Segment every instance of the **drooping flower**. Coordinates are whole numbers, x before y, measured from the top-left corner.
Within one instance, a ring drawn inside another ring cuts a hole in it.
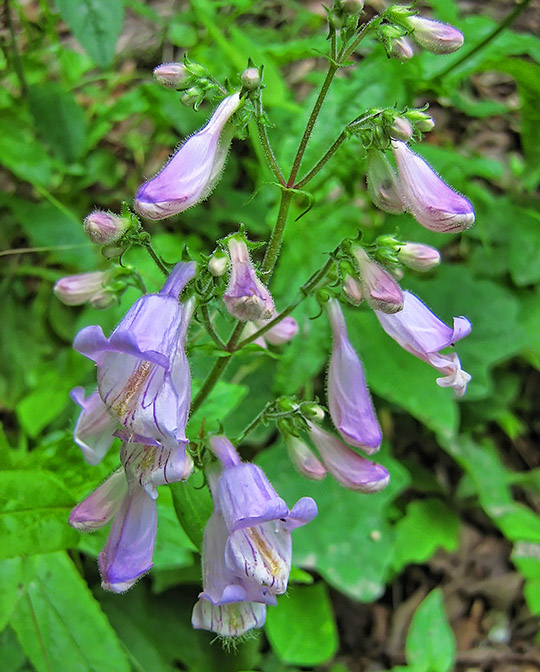
[[[230,238],[228,242],[231,264],[231,273],[229,283],[223,298],[228,312],[238,319],[244,321],[270,319],[274,313],[275,309],[273,300],[267,288],[258,278],[250,259],[246,243],[242,240]]]
[[[184,211],[203,200],[210,194],[221,174],[227,155],[232,135],[224,126],[241,104],[240,95],[236,93],[225,98],[215,111],[207,125],[191,137],[180,147],[161,171],[153,178],[144,184],[137,193],[134,203],[135,210],[145,217],[155,220],[166,218]]]
[[[75,337],[74,348],[96,363],[99,395],[108,410],[125,429],[124,433],[116,434],[127,440],[152,445],[159,444],[169,448],[187,444],[185,433],[190,401],[190,370],[184,350],[185,336],[192,309],[191,304],[178,304],[178,298],[185,285],[195,274],[195,263],[177,263],[160,293],[142,296],[132,307],[107,340],[100,326],[88,326]]]
[[[398,259],[409,268],[421,272],[428,271],[440,264],[441,258],[439,251],[435,248],[426,244],[410,242],[406,242],[400,246],[397,255]]]
[[[475,220],[474,208],[468,199],[454,191],[438,177],[425,160],[410,150],[405,143],[395,141],[392,145],[402,191],[404,196],[406,207],[422,226],[434,231],[456,233],[470,228]]]
[[[83,531],[92,531],[100,528],[107,524],[115,515],[124,497],[127,493],[127,482],[123,469],[119,468],[107,480],[73,509],[69,517],[69,524],[76,529]]]
[[[320,454],[325,466],[335,479],[345,487],[349,489],[366,493],[372,493],[382,490],[388,484],[390,476],[385,468],[359,455],[337,438],[314,423],[309,422],[310,436]]]
[[[342,290],[348,302],[355,306],[359,306],[363,300],[363,296],[361,284],[356,278],[348,274],[344,279],[344,283],[342,287]]]
[[[88,464],[95,465],[100,462],[110,447],[114,439],[114,433],[118,425],[117,421],[110,415],[102,401],[97,390],[86,398],[83,387],[76,387],[71,391],[70,396],[82,409],[81,413],[76,424],[74,434],[74,440],[81,449],[84,458]]]
[[[306,443],[299,438],[290,434],[286,434],[286,442],[288,454],[291,461],[297,470],[304,476],[313,480],[321,480],[327,475],[327,470]]]
[[[346,442],[361,449],[370,454],[378,450],[382,440],[382,434],[367,386],[362,364],[349,340],[345,320],[339,302],[335,299],[330,299],[325,305],[331,323],[333,338],[333,345],[328,374],[328,399],[330,414],[335,427]]]
[[[291,566],[292,550],[291,531],[311,521],[318,514],[314,500],[308,497],[301,498],[291,510],[277,494],[260,468],[252,463],[242,463],[232,444],[223,435],[211,438],[210,447],[222,462],[224,469],[217,483],[215,500],[223,516],[229,535],[225,549],[225,562],[230,571],[261,586],[266,586],[273,595],[283,594],[286,590]]]
[[[267,342],[273,345],[281,345],[286,343],[293,339],[297,334],[299,329],[298,322],[291,316],[285,316],[265,333],[263,337]],[[260,320],[256,322],[258,328],[265,326],[265,321]],[[279,315],[275,311],[270,319],[274,319]]]
[[[121,238],[130,226],[130,222],[128,218],[119,216],[109,212],[99,211],[94,211],[85,218],[83,225],[85,231],[94,243],[103,245],[116,242]]]
[[[458,50],[463,46],[464,40],[464,36],[458,29],[451,25],[435,20],[416,15],[412,15],[403,20],[404,25],[412,31],[411,35],[416,42],[426,50],[436,54],[449,54]]]
[[[110,278],[110,272],[106,271],[97,271],[95,272],[83,273],[64,277],[57,281],[53,289],[54,294],[63,303],[70,306],[81,305],[87,302],[97,308],[107,308],[115,302],[114,294],[107,291],[105,287]]]
[[[401,289],[398,284],[387,271],[382,268],[378,263],[371,259],[361,246],[356,246],[351,250],[357,261],[360,274],[360,279],[363,297],[372,309],[381,310],[385,312],[392,313],[400,311],[403,305],[403,294]]]
[[[410,292],[406,291],[403,310],[395,315],[388,315],[379,311],[375,312],[384,330],[404,349],[430,364],[444,375],[436,381],[440,387],[453,387],[458,396],[463,396],[471,376],[461,369],[461,363],[456,352],[441,355],[440,350],[453,345],[471,332],[472,327],[470,321],[463,317],[454,317],[453,329],[443,323],[423,302]]]
[[[384,211],[395,214],[401,213],[405,211],[404,199],[398,177],[384,153],[375,149],[369,150],[367,169],[367,181],[368,191],[372,200],[375,205]]]

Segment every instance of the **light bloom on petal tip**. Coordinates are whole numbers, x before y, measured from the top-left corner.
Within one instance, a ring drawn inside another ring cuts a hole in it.
[[[184,350],[184,342],[192,308],[191,303],[180,305],[177,299],[185,285],[195,274],[195,263],[179,263],[172,271],[163,288],[158,294],[149,294],[139,298],[107,340],[100,326],[85,327],[75,338],[74,348],[97,363],[98,391],[109,412],[122,424],[126,431],[122,438],[148,444],[161,444],[172,449],[179,443],[186,444],[185,430],[190,404],[190,370]]]
[[[81,449],[85,460],[88,464],[96,465],[101,461],[113,442],[115,429],[118,425],[117,421],[109,414],[97,391],[86,397],[82,387],[77,387],[71,391],[70,396],[82,409],[74,430],[74,440]]]
[[[239,320],[245,321],[270,319],[275,311],[274,303],[269,291],[258,278],[250,259],[247,244],[243,241],[232,238],[227,242],[231,261],[231,273],[229,283],[223,298],[228,312]]]
[[[468,199],[451,189],[431,168],[423,158],[411,151],[404,142],[392,142],[392,147],[398,169],[399,178],[407,209],[421,225],[433,231],[454,233],[466,230],[472,226],[475,220],[474,208]]]
[[[371,454],[379,449],[382,439],[382,434],[367,386],[362,364],[348,337],[344,316],[338,301],[331,298],[325,306],[331,323],[333,338],[333,345],[328,374],[328,402],[331,417],[335,427],[346,442]]]
[[[453,328],[446,326],[419,298],[407,291],[404,294],[404,307],[401,312],[391,316],[375,310],[375,312],[384,330],[403,348],[433,366],[445,375],[437,380],[437,384],[442,387],[452,386],[458,396],[463,396],[471,376],[461,369],[461,363],[456,353],[443,354],[439,351],[453,345],[471,332],[472,327],[470,321],[463,317],[454,318]]]
[[[367,173],[366,177],[369,195],[376,206],[386,212],[397,214],[404,212],[405,208],[404,199],[398,177],[389,161],[384,153],[375,149],[371,149],[368,154]]]
[[[63,303],[70,306],[81,305],[87,302],[97,303],[97,307],[106,307],[106,302],[109,305],[115,301],[114,296],[105,292],[105,285],[108,281],[110,277],[110,273],[106,271],[95,271],[97,272],[83,273],[64,277],[57,281],[53,289],[54,294]]]
[[[208,197],[218,180],[224,166],[232,136],[224,126],[241,105],[240,95],[236,93],[224,99],[217,108],[206,126],[188,139],[177,151],[161,171],[139,189],[134,202],[135,210],[148,219],[159,220],[182,212]]]
[[[296,436],[290,435],[286,435],[286,442],[288,454],[291,461],[300,474],[312,480],[321,480],[327,475],[327,470],[306,443]]]
[[[336,437],[322,429],[318,425],[309,422],[310,436],[319,452],[326,467],[333,477],[346,488],[365,493],[371,493],[380,491],[389,483],[390,475],[385,468],[361,456],[356,453]]]
[[[360,274],[360,279],[363,297],[372,309],[381,310],[388,313],[394,313],[400,311],[403,305],[403,294],[401,289],[398,284],[387,271],[382,268],[379,264],[372,260],[362,247],[356,245],[352,250],[357,261]]]
[[[107,524],[115,515],[124,497],[127,493],[127,482],[122,469],[117,469],[107,480],[85,499],[74,508],[71,513],[69,519],[69,524],[76,529],[84,531],[92,531],[100,528]]]
[[[404,23],[412,32],[411,37],[422,47],[428,51],[437,54],[450,54],[460,49],[464,43],[464,36],[458,29],[451,25],[431,19],[416,15],[407,17]]]

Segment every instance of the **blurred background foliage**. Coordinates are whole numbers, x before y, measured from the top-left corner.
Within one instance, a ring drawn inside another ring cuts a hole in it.
[[[117,465],[115,450],[97,467],[86,466],[70,436],[77,413],[67,394],[74,385],[92,383],[93,366],[70,348],[75,332],[89,323],[112,329],[138,295],[129,289],[120,305],[106,311],[62,306],[50,291],[61,276],[107,266],[82,231],[81,221],[93,207],[116,210],[210,114],[206,105],[197,113],[180,105],[178,94],[153,84],[151,70],[162,61],[179,60],[186,50],[217,77],[234,80],[250,58],[265,66],[265,102],[273,125],[269,132],[282,165],[289,166],[325,70],[325,15],[319,2],[222,0],[2,0],[0,108],[0,304],[2,308],[0,351],[0,656],[2,671],[139,672],[324,669],[332,672],[388,670],[418,672],[539,670],[538,619],[540,612],[540,460],[538,451],[540,372],[540,105],[540,4],[532,1],[509,29],[462,61],[519,3],[430,0],[431,16],[457,25],[467,38],[464,50],[445,58],[421,52],[406,64],[388,60],[381,45],[366,39],[357,56],[358,66],[343,70],[330,91],[304,162],[310,167],[349,120],[373,105],[429,105],[437,126],[417,149],[448,182],[475,202],[478,223],[461,236],[441,236],[420,228],[409,215],[387,216],[372,207],[363,184],[364,154],[352,139],[310,185],[315,205],[303,218],[290,222],[272,289],[279,309],[321,263],[323,255],[360,227],[371,237],[398,227],[403,238],[441,247],[444,265],[426,277],[406,277],[402,285],[420,295],[445,322],[462,313],[471,319],[474,332],[457,347],[464,367],[474,378],[459,404],[448,389],[436,388],[434,371],[404,352],[382,333],[368,309],[347,312],[350,336],[363,359],[387,439],[380,458],[393,475],[388,489],[371,497],[347,491],[334,482],[310,483],[294,473],[272,426],[252,433],[243,453],[256,459],[288,503],[305,494],[316,498],[321,513],[313,523],[295,532],[295,565],[288,594],[268,614],[264,633],[227,652],[206,633],[192,631],[189,618],[200,584],[197,517],[209,505],[195,483],[159,490],[160,520],[154,570],[122,597],[101,591],[95,560],[105,535],[82,536],[67,526],[68,511]],[[240,355],[189,427],[194,436],[204,421],[210,431],[220,423],[233,436],[275,395],[301,392],[323,396],[330,334],[313,301],[306,301],[296,312],[301,334],[277,356]],[[209,201],[177,218],[148,226],[156,248],[167,261],[177,261],[186,243],[193,256],[213,251],[215,239],[245,223],[252,238],[267,239],[275,218],[279,195],[254,132],[246,142],[235,141],[224,177]],[[159,286],[160,276],[141,250],[132,250],[125,261],[137,267],[151,290]],[[190,356],[195,384],[203,379],[212,360],[199,348]],[[307,203],[298,197],[293,215],[301,214]],[[367,15],[383,4],[373,0]]]

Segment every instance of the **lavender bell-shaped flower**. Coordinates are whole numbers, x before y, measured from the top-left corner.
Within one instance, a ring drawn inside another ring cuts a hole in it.
[[[225,550],[225,561],[228,568],[238,576],[244,577],[262,586],[266,586],[273,595],[283,594],[286,590],[291,566],[292,550],[291,531],[311,521],[318,514],[314,500],[308,497],[301,498],[290,511],[283,499],[279,497],[260,468],[252,463],[242,463],[232,444],[223,435],[211,438],[210,445],[212,450],[222,462],[224,469],[216,487],[216,501],[223,515],[229,534]]]
[[[228,312],[238,319],[244,321],[270,319],[274,313],[275,309],[273,300],[267,288],[258,278],[250,259],[246,243],[242,239],[230,238],[228,242],[231,264],[231,274],[228,286],[223,298]]]
[[[403,305],[403,293],[397,282],[379,264],[372,260],[362,247],[356,246],[351,250],[358,263],[362,292],[364,298],[370,307],[375,310],[381,310],[388,313],[394,313],[400,311]]]
[[[379,311],[375,312],[384,330],[403,348],[439,370],[445,376],[437,379],[437,384],[442,387],[453,387],[458,396],[463,396],[471,376],[461,369],[461,363],[456,353],[443,354],[439,351],[452,345],[469,334],[472,328],[471,323],[464,317],[454,317],[453,329],[449,327],[430,311],[428,307],[414,295],[407,291],[404,294],[404,306],[402,311],[394,315],[388,315]]]
[[[392,142],[392,147],[398,170],[399,178],[407,209],[421,225],[433,231],[455,233],[471,228],[475,220],[474,208],[468,199],[454,191],[438,177],[425,160],[410,150],[404,142]]]
[[[346,442],[371,454],[379,449],[382,439],[382,434],[367,386],[362,364],[348,338],[344,316],[338,301],[331,298],[325,306],[331,323],[333,337],[333,346],[328,375],[328,399],[330,414],[335,427]]]
[[[145,217],[156,221],[182,212],[203,200],[210,194],[221,174],[233,135],[224,126],[241,105],[240,93],[235,93],[224,99],[217,108],[206,126],[188,139],[177,151],[161,171],[153,178],[140,187],[134,202],[135,210]]]
[[[189,412],[190,396],[190,372],[183,346],[191,313],[191,304],[178,304],[178,298],[185,285],[195,274],[195,263],[176,264],[160,293],[142,296],[132,307],[108,340],[99,326],[86,327],[75,337],[74,348],[97,363],[98,393],[109,411],[126,430],[116,434],[125,439],[151,445],[159,444],[172,449],[179,444],[186,445],[185,428]]]
[[[83,387],[76,387],[71,392],[69,396],[83,409],[76,424],[74,434],[74,440],[81,449],[85,461],[91,465],[97,465],[102,459],[110,447],[114,439],[114,433],[119,423],[110,415],[102,401],[97,390],[85,398]]]
[[[92,531],[100,528],[107,524],[115,515],[128,489],[127,482],[123,469],[119,468],[106,481],[73,509],[69,517],[69,524],[76,529],[83,531]]]
[[[390,476],[385,468],[359,455],[337,438],[314,423],[308,422],[310,430],[310,436],[320,454],[325,466],[335,479],[345,487],[352,490],[367,493],[373,493],[381,490],[388,484]]]

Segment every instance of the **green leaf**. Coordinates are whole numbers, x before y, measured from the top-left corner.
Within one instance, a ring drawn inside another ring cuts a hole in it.
[[[29,668],[25,663],[27,658],[18,641],[12,628],[6,628],[0,635],[0,648],[2,659],[2,672],[28,672]]]
[[[459,525],[459,517],[440,500],[434,498],[412,501],[407,507],[405,516],[396,523],[395,530],[396,534],[393,565],[396,573],[409,564],[426,562],[433,555],[438,548],[444,548],[449,551],[455,551],[458,545]]]
[[[30,561],[32,578],[26,580],[24,586],[25,594],[20,600],[10,622],[15,631],[21,645],[38,672],[74,672],[130,672],[130,666],[115,633],[86,584],[67,555],[62,552],[38,556]]]
[[[190,418],[188,429],[188,437],[195,439],[203,422],[205,432],[215,432],[219,431],[220,424],[240,403],[248,394],[249,390],[247,386],[221,380],[216,385],[204,403]],[[195,395],[202,382],[194,380],[194,388],[193,395]]]
[[[331,660],[337,651],[339,639],[327,588],[322,581],[310,586],[290,586],[285,597],[280,597],[277,608],[268,608],[265,630],[273,650],[283,662],[294,665],[309,666],[319,665]]]
[[[455,639],[447,620],[442,593],[439,589],[434,589],[423,601],[418,608],[413,617],[406,641],[406,658],[412,672],[450,672],[453,668],[456,650]]]
[[[203,472],[198,472],[188,480],[170,484],[174,507],[180,524],[197,549],[201,550],[204,529],[213,509],[212,499],[208,488],[203,485]]]
[[[34,390],[17,404],[16,409],[17,415],[22,428],[30,437],[36,438],[45,427],[60,414],[69,402],[69,398],[65,389],[55,389],[49,386],[38,388]]]
[[[0,115],[0,163],[20,179],[38,185],[47,186],[52,177],[53,166],[52,161],[42,145],[37,141],[29,127],[24,125],[16,114],[3,111]]]
[[[21,558],[12,558],[0,560],[0,632],[5,628],[8,623],[19,596],[19,586],[22,576]]]
[[[30,86],[28,92],[28,99],[30,108],[39,137],[51,150],[57,157],[68,163],[72,162],[79,157],[84,148],[86,137],[86,121],[84,111],[77,103],[73,95],[56,83],[45,82]]]
[[[367,495],[345,489],[329,476],[323,482],[313,482],[303,478],[292,469],[284,445],[281,443],[259,455],[256,462],[262,467],[274,486],[290,507],[302,496],[312,496],[318,504],[318,515],[312,522],[293,532],[293,561],[295,565],[318,571],[329,584],[355,599],[368,602],[377,599],[385,591],[385,580],[389,572],[394,538],[393,531],[388,521],[388,507],[409,482],[408,473],[401,464],[390,457],[387,445],[377,456],[377,462],[384,464],[391,474],[390,484],[383,492]]]
[[[0,537],[2,541],[0,548],[0,558],[10,558],[22,555],[30,555],[38,553],[45,553],[77,545],[78,533],[70,527],[67,522],[70,511],[75,502],[59,480],[51,472],[33,470],[0,471]]]
[[[94,61],[103,68],[110,66],[114,58],[117,41],[122,29],[124,10],[124,0],[78,0],[74,2],[70,0],[55,0],[56,5],[63,19],[68,25],[75,37]]]

